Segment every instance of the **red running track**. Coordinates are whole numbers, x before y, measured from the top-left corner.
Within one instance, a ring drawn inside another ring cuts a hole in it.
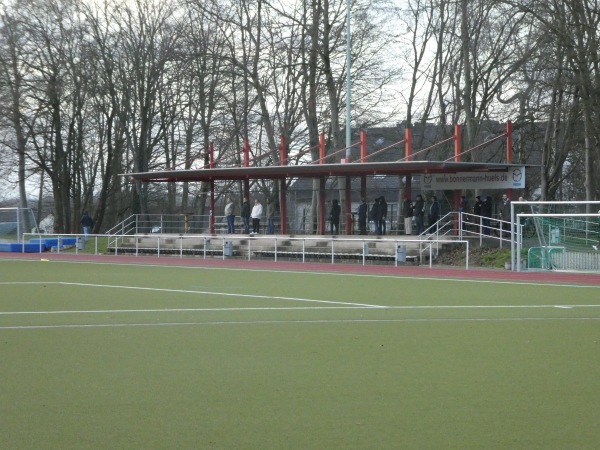
[[[0,255],[0,260],[40,260],[102,263],[181,266],[188,267],[216,267],[244,269],[251,269],[339,273],[384,275],[391,276],[471,279],[508,281],[592,285],[600,285],[600,273],[581,273],[546,271],[532,271],[516,272],[505,270],[486,269],[476,268],[468,270],[460,268],[417,266],[406,265],[402,266],[345,264],[309,263],[278,261],[258,261],[191,258],[140,256],[129,256],[45,253],[40,255],[28,253],[7,253]]]

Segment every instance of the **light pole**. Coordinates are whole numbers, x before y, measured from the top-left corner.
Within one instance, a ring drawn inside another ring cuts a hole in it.
[[[351,66],[351,40],[350,17],[350,0],[346,0],[346,30],[347,28],[346,57],[347,72],[346,83],[346,162],[349,162],[351,157],[351,84],[351,76],[350,72]]]

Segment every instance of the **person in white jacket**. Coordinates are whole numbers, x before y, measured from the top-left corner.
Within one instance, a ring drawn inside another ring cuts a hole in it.
[[[235,229],[234,225],[235,221],[234,208],[234,204],[233,199],[229,198],[225,207],[224,213],[227,221],[228,233],[231,234],[235,233]]]
[[[252,221],[253,232],[250,234],[258,234],[260,231],[260,220],[263,213],[263,209],[262,205],[258,199],[255,199],[255,203],[252,209],[251,215]]]

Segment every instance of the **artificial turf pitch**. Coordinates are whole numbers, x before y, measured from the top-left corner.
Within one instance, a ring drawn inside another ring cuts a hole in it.
[[[600,440],[600,286],[579,286],[272,271],[30,261],[0,261],[0,414],[2,425],[0,448],[247,449],[596,449]]]

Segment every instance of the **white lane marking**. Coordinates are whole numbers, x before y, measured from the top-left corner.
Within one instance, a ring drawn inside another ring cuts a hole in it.
[[[58,310],[36,311],[0,311],[0,316],[7,315],[33,315],[86,314],[104,314],[108,313],[112,314],[127,313],[166,313],[195,312],[270,311],[299,311],[322,310],[355,310],[359,309],[366,310],[400,310],[453,309],[526,309],[557,308],[562,309],[585,308],[599,308],[600,305],[573,305],[569,306],[555,305],[425,305],[403,306],[361,306],[344,305],[340,306],[310,306],[282,307],[232,307],[210,308],[168,308],[146,309],[118,309],[96,310]]]
[[[173,322],[151,323],[107,324],[80,324],[58,325],[34,325],[12,326],[0,326],[0,330],[41,329],[97,328],[149,327],[190,326],[242,325],[313,324],[379,323],[421,323],[444,322],[515,322],[538,321],[593,321],[600,320],[600,317],[547,318],[539,317],[531,317],[527,318],[468,318],[412,319],[349,319],[317,320],[283,320],[261,321],[221,321],[199,322]]]
[[[122,309],[117,310],[113,309],[107,310],[67,310],[45,311],[12,311],[0,312],[0,316],[5,315],[25,315],[80,314],[96,314],[109,313],[113,314],[124,313],[167,313],[190,312],[197,312],[252,311],[286,311],[325,310],[382,309],[386,308],[377,308],[358,306],[337,306],[305,307],[299,306],[297,307],[242,307],[220,308],[174,308],[152,309]]]
[[[102,288],[117,289],[136,290],[158,292],[210,295],[232,297],[253,298],[275,300],[280,300],[304,302],[327,304],[372,308],[381,308],[384,306],[370,304],[347,302],[302,298],[278,296],[273,296],[254,294],[246,294],[208,291],[188,290],[144,287],[135,286],[107,285],[86,283],[64,282],[57,281],[55,282],[47,282],[43,283],[37,282],[33,284],[57,285],[76,286]],[[18,282],[11,283],[12,284],[21,284]],[[29,284],[26,282],[22,282],[23,284]]]

